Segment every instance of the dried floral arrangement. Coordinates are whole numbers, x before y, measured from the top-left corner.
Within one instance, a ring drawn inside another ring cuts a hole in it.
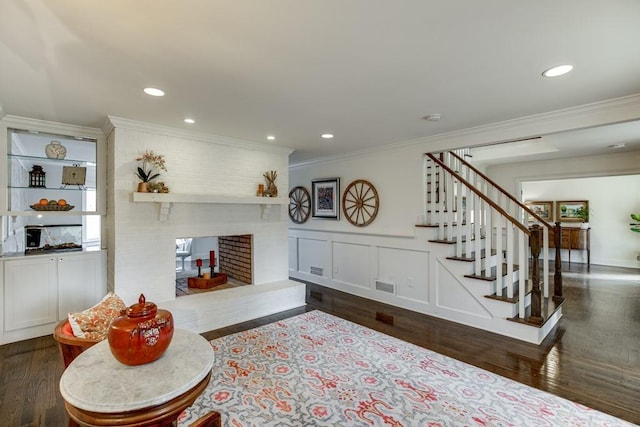
[[[276,187],[275,182],[277,176],[277,172],[272,170],[273,171],[268,171],[263,174],[264,178],[266,179],[267,185],[266,189],[264,191],[263,196],[270,197],[277,197],[278,193],[277,185]]]
[[[136,176],[143,182],[149,182],[159,177],[160,173],[155,171],[157,170],[166,172],[167,170],[165,163],[164,155],[155,153],[151,150],[147,150],[139,157],[135,160],[142,163],[137,168]]]

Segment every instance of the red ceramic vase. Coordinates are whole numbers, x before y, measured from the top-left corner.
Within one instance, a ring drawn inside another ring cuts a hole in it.
[[[118,361],[126,365],[132,366],[146,364],[158,359],[167,349],[173,337],[174,326],[172,316],[169,311],[157,308],[156,304],[149,302],[145,302],[145,297],[141,293],[138,303],[129,307],[123,315],[115,319],[111,324],[109,329],[108,340],[111,352]]]

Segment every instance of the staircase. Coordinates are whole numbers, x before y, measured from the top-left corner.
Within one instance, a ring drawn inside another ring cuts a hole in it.
[[[429,241],[441,247],[433,250],[443,270],[455,277],[456,285],[462,287],[461,297],[474,299],[473,303],[482,305],[487,314],[478,327],[538,344],[552,331],[562,315],[562,275],[560,269],[560,251],[556,251],[552,291],[550,286],[549,257],[549,235],[555,236],[555,247],[560,247],[560,223],[550,224],[496,184],[464,159],[464,151],[455,152],[427,153],[425,157],[425,174],[426,190],[424,207],[425,221],[420,227],[431,229]],[[559,231],[550,234],[553,229]]]

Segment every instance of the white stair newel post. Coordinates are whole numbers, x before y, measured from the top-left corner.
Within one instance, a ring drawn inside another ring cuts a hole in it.
[[[507,288],[507,298],[513,298],[514,292],[513,293],[514,275],[514,239],[513,230],[514,226],[507,222],[507,241],[506,262],[507,270],[506,274]]]
[[[526,282],[527,272],[521,270],[519,274],[519,318],[525,318],[525,306],[526,286]],[[526,234],[520,230],[518,230],[519,244],[519,262],[520,266],[524,265],[526,255],[525,254],[525,248],[529,245],[525,245],[525,240],[528,240]]]

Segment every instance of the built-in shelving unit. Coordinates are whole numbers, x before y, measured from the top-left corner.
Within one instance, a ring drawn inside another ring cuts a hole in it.
[[[83,240],[95,244],[100,233],[101,221],[98,217],[106,214],[105,189],[106,175],[103,160],[106,156],[104,134],[98,129],[88,128],[5,115],[0,122],[0,157],[4,163],[0,173],[0,206],[2,246],[0,252],[1,256],[20,254],[25,250],[25,227],[32,225],[82,224],[85,232],[90,225],[90,232],[83,233]]]
[[[152,203],[159,203],[160,207],[159,220],[166,221],[170,213],[171,203],[195,203],[218,204],[256,204],[261,205],[262,209],[261,214],[262,219],[266,217],[271,206],[276,205],[285,205],[289,203],[289,197],[269,197],[247,196],[225,195],[201,194],[163,193],[155,193],[133,192],[133,202]]]

